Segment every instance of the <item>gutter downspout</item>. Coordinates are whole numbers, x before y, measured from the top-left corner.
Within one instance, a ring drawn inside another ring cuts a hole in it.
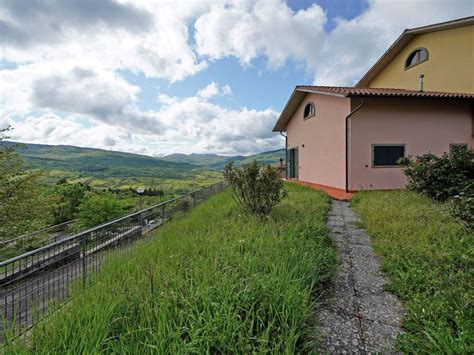
[[[288,146],[288,136],[283,134],[283,131],[280,131],[280,135],[284,137],[285,137],[285,164],[286,162],[285,169],[285,179],[288,180],[288,152],[287,154]]]
[[[361,97],[361,103],[351,112],[346,116],[345,123],[345,191],[349,193],[349,144],[348,146],[349,140],[349,120],[351,117],[353,115],[364,106],[365,102],[363,97]]]

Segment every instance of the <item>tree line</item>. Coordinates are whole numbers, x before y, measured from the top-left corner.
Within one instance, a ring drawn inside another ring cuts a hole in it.
[[[64,178],[60,179],[53,187],[45,182],[45,173],[39,170],[31,170],[24,162],[17,150],[21,145],[0,146],[0,242],[53,225],[74,220],[73,228],[79,230],[91,227],[116,218],[137,209],[139,205],[145,205],[160,202],[156,200],[166,196],[162,189],[150,188],[145,189],[140,197],[135,189],[99,189],[93,188],[87,184],[69,182]],[[7,139],[9,128],[0,129],[0,140]],[[138,199],[146,199],[144,203]]]

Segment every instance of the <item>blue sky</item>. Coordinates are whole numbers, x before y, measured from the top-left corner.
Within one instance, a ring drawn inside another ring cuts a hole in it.
[[[229,57],[215,62],[205,70],[183,81],[172,83],[162,80],[147,79],[143,74],[134,75],[130,72],[123,72],[124,77],[142,87],[144,91],[140,96],[142,100],[141,105],[142,109],[152,109],[157,104],[154,100],[156,88],[173,96],[191,96],[210,82],[225,83],[230,85],[234,94],[232,98],[221,98],[216,100],[218,103],[234,109],[244,106],[260,110],[270,107],[280,111],[286,102],[294,87],[303,84],[312,84],[314,79],[311,73],[306,71],[303,64],[290,59],[283,67],[274,70],[266,68],[264,56],[254,59],[249,67],[242,67],[237,58]],[[293,0],[288,2],[288,6],[294,11],[308,8],[315,3],[319,5],[326,11],[328,20],[324,26],[325,31],[329,32],[335,27],[335,18],[343,18],[349,21],[361,14],[369,6],[365,0]]]
[[[133,152],[158,156],[177,152],[186,153],[251,154],[283,147],[282,137],[270,131],[296,84],[353,85],[379,57],[404,29],[467,16],[474,13],[472,0],[295,0],[191,1],[176,2],[137,0],[102,0],[99,7],[94,0],[45,0],[36,2],[5,0],[0,3],[1,48],[0,85],[0,126],[11,125],[14,129],[10,135],[18,141],[51,144],[66,144]]]

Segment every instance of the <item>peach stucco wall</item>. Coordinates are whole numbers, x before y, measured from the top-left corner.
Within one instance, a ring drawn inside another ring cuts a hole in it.
[[[325,95],[307,94],[305,98],[289,122],[287,129],[289,148],[298,147],[299,161],[299,180],[339,188],[345,188],[345,136],[344,132],[345,118],[350,113],[350,99],[346,98]],[[310,100],[314,103],[316,111],[315,116],[303,121],[303,109]]]
[[[351,190],[404,188],[406,180],[400,168],[388,168],[372,167],[372,144],[405,144],[405,154],[414,156],[429,152],[438,155],[448,152],[450,143],[466,143],[472,147],[474,146],[472,113],[470,103],[466,101],[421,99],[372,98],[366,100],[365,106],[351,118],[350,126],[350,153],[349,186]],[[356,98],[351,100],[353,107],[360,103],[360,99]]]

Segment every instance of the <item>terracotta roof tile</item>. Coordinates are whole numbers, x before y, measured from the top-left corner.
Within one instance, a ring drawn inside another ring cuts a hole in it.
[[[474,98],[474,93],[439,92],[429,91],[422,91],[401,89],[385,88],[370,88],[348,87],[318,86],[297,86],[296,90],[300,91],[321,93],[323,94],[338,95],[346,97],[355,96],[374,96],[381,97],[379,96],[394,97],[416,97],[439,98]]]

